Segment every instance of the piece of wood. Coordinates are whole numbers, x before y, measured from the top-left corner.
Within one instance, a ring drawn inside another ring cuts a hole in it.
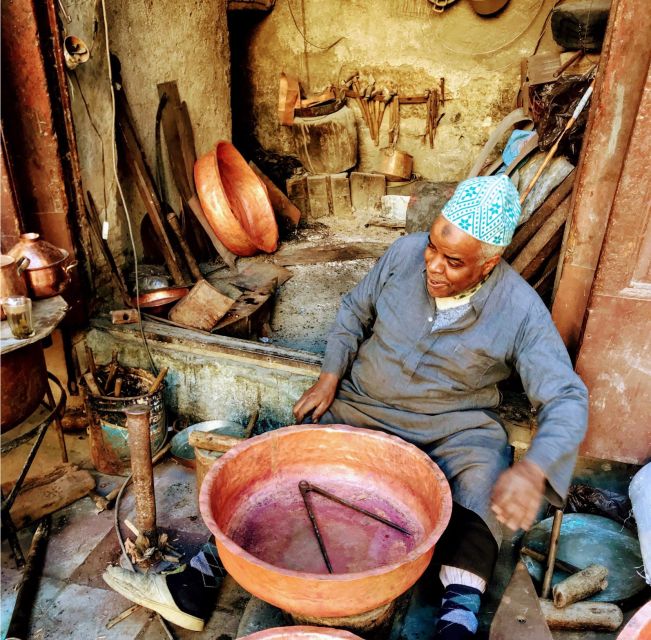
[[[119,310],[111,310],[111,320],[112,324],[122,325],[123,324],[131,324],[139,322],[140,317],[137,309],[123,309]]]
[[[186,262],[195,281],[200,281],[203,277],[196,260],[183,234],[178,217],[174,212],[170,212],[167,216],[168,222],[173,231],[182,250]]]
[[[87,495],[93,500],[98,510],[98,513],[100,513],[108,508],[108,502],[105,497],[102,496],[94,491],[90,490]]]
[[[179,301],[169,312],[170,319],[183,325],[208,331],[212,330],[218,322],[235,304],[235,300],[223,295],[213,286],[205,280],[200,280],[192,289],[189,294]]]
[[[168,372],[168,367],[163,367],[159,372],[156,378],[152,383],[148,391],[148,395],[156,393],[162,384]]]
[[[135,130],[124,90],[121,86],[116,86],[115,92],[117,104],[117,128],[127,163],[132,173],[139,193],[144,203],[162,254],[174,282],[178,285],[184,284],[184,278],[179,265],[177,257],[170,242],[163,220],[162,209],[154,182],[143,151]]]
[[[554,565],[555,569],[558,569],[567,573],[572,574],[579,572],[581,569],[569,563],[556,558]],[[526,547],[524,547],[520,550],[520,554],[528,556],[541,563],[544,565],[546,562],[546,555]]]
[[[549,196],[545,201],[522,226],[518,228],[511,242],[505,251],[502,257],[507,261],[524,247],[545,222],[571,193],[574,183],[576,172],[574,169]]]
[[[607,578],[608,574],[608,570],[605,566],[597,564],[591,564],[583,570],[556,584],[552,589],[554,606],[563,608],[571,604],[585,599],[594,594],[604,590],[608,584]]]
[[[337,245],[323,245],[306,247],[302,246],[286,247],[275,254],[274,263],[286,266],[302,264],[314,264],[326,262],[344,261],[371,258],[379,258],[384,254],[390,245],[386,243],[376,242],[356,242]]]
[[[310,212],[309,207],[309,197],[307,189],[307,175],[298,175],[288,178],[285,184],[287,193],[289,200],[301,211],[301,220],[308,220]]]
[[[315,220],[330,215],[330,207],[328,193],[328,176],[324,174],[317,175],[307,175],[307,190],[309,201],[309,220]]]
[[[380,211],[381,207],[381,199],[386,193],[386,179],[384,175],[353,172],[350,175],[350,182],[351,202],[354,212],[363,211],[370,213],[374,211]]]
[[[334,174],[329,176],[329,184],[330,202],[332,214],[336,217],[345,218],[350,218],[352,215],[352,208],[350,188],[350,182],[346,173]]]
[[[243,439],[216,433],[196,431],[192,431],[189,435],[189,444],[193,447],[199,448],[211,451],[222,452],[227,452],[233,447],[243,442]]]
[[[287,221],[291,225],[295,227],[299,224],[301,217],[301,212],[279,188],[275,184],[275,183],[262,172],[252,160],[249,164],[253,171],[258,176],[265,186],[273,209],[276,216]]]
[[[564,226],[558,229],[547,243],[541,250],[522,271],[521,276],[530,283],[534,282],[533,278],[535,278],[544,264],[549,261],[552,255],[558,254],[564,231]]]
[[[218,238],[206,218],[198,197],[195,193],[187,202],[188,207],[207,235],[220,256],[226,265],[230,268],[234,268],[236,257]]]
[[[123,611],[119,614],[110,619],[105,626],[108,630],[115,626],[120,622],[128,617],[141,608],[141,605],[135,604],[129,607]]]
[[[366,227],[372,226],[376,227],[380,227],[392,229],[405,229],[406,225],[406,220],[395,220],[387,218],[379,217],[375,217],[370,219],[363,225]]]
[[[540,253],[561,228],[565,221],[569,212],[570,198],[566,198],[563,202],[545,222],[527,244],[522,249],[512,261],[511,265],[516,272],[522,274],[525,270]],[[562,240],[562,236],[558,240]]]
[[[214,328],[212,332],[219,332],[225,335],[247,338],[260,333],[264,324],[269,320],[273,291],[265,290],[246,292],[238,299],[233,306]]]
[[[614,631],[620,627],[623,621],[623,615],[621,609],[614,604],[598,602],[579,602],[571,604],[564,608],[557,608],[551,600],[540,599],[540,604],[542,611],[549,628],[554,630],[601,631]]]
[[[542,612],[535,589],[530,576],[523,562],[518,562],[493,619],[490,630],[489,640],[514,640],[518,638],[529,640],[551,640],[552,637]]]
[[[21,489],[10,511],[12,520],[18,530],[68,505],[85,496],[91,490],[95,489],[95,480],[87,470],[77,470],[75,466],[69,466],[61,474],[60,470],[47,481],[47,476],[37,479],[37,483],[25,483]]]
[[[525,81],[531,86],[552,82],[556,80],[558,76],[556,73],[561,65],[559,53],[544,52],[531,56],[526,59],[526,70]]]
[[[551,590],[551,584],[558,547],[563,517],[563,510],[557,507],[554,512],[553,520],[549,538],[546,570],[543,579],[541,595],[544,599],[548,598]]]
[[[123,379],[119,376],[116,380],[114,389],[113,394],[113,396],[117,398],[121,396],[121,391],[123,383]]]
[[[559,250],[554,250],[554,251],[547,261],[541,274],[532,285],[541,297],[551,291],[552,291],[554,282],[555,272],[557,268],[559,259]]]
[[[85,382],[90,393],[95,396],[99,397],[103,395],[98,386],[95,379],[91,373],[87,371],[83,376]]]

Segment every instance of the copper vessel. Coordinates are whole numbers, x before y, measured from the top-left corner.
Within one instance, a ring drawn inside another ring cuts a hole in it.
[[[341,425],[315,426],[285,427],[244,441],[222,456],[208,473],[201,488],[200,507],[203,519],[215,537],[219,555],[227,571],[244,588],[269,603],[297,615],[329,618],[362,614],[391,602],[414,584],[430,562],[435,545],[450,520],[452,502],[449,486],[441,470],[424,452],[398,438],[378,432]],[[337,503],[315,495],[310,498],[333,569],[328,573],[297,485],[303,479],[372,512],[385,517],[407,529],[407,535]]]
[[[263,630],[240,638],[240,640],[361,640],[360,636],[354,634],[344,630],[338,629],[315,626],[289,626],[287,627],[276,627]]]
[[[42,344],[40,341],[2,355],[0,359],[0,376],[2,383],[0,387],[1,402],[0,409],[0,431],[4,432],[19,424],[26,418],[34,412],[43,398],[47,387],[47,373]]]
[[[26,271],[26,276],[29,290],[33,299],[46,298],[58,295],[64,291],[70,281],[69,271],[77,264],[76,262],[68,263],[69,255],[67,251],[59,248],[44,240],[40,239],[40,235],[36,233],[26,233],[21,235],[19,241],[8,253],[12,257],[17,260],[22,257],[27,257],[30,261]]]
[[[269,253],[276,250],[278,239],[278,229],[272,207],[265,187],[233,145],[228,142],[222,141],[217,143],[215,149],[204,155],[196,162],[194,172],[198,196],[207,219],[214,232],[229,250],[240,256],[252,256],[260,250]]]
[[[9,255],[0,255],[0,303],[3,298],[14,296],[27,296],[27,287],[24,272],[30,262],[27,257],[22,257],[17,260]],[[6,313],[0,304],[0,319],[6,319]]]
[[[135,308],[139,307],[143,312],[155,315],[162,315],[169,310],[177,302],[189,293],[189,288],[184,286],[177,287],[168,287],[144,292],[137,298],[132,298],[132,303]]]
[[[376,172],[385,175],[388,180],[395,181],[405,181],[410,179],[412,175],[413,161],[413,157],[409,154],[391,147],[386,147],[379,150],[378,162]]]

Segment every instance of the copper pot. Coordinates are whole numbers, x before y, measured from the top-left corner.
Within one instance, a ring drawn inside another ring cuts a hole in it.
[[[408,153],[389,147],[380,149],[376,172],[385,175],[388,180],[397,181],[405,181],[411,179],[413,164],[413,157]]]
[[[2,355],[0,359],[1,378],[0,393],[1,398],[0,429],[3,432],[17,425],[34,412],[43,398],[47,387],[47,374],[42,342],[40,341]]]
[[[27,296],[27,287],[24,272],[30,262],[29,258],[25,257],[15,260],[11,255],[0,255],[0,300],[7,297],[16,296]],[[6,315],[0,304],[0,319],[6,319]]]
[[[67,251],[59,248],[44,240],[40,239],[40,235],[36,233],[26,233],[21,235],[17,244],[7,253],[17,260],[22,257],[28,257],[29,265],[26,270],[27,282],[33,298],[48,298],[61,294],[70,282],[69,272],[78,262],[68,263],[69,255]]]
[[[278,239],[278,229],[272,207],[265,187],[233,145],[228,142],[222,141],[217,143],[215,149],[202,156],[195,164],[194,173],[198,196],[207,219],[214,232],[228,249],[239,256],[252,256],[260,250],[269,253],[276,250]]]
[[[205,523],[214,535],[220,558],[227,571],[242,587],[259,598],[298,616],[336,617],[362,614],[391,602],[414,584],[431,561],[435,544],[448,524],[452,506],[450,488],[441,470],[424,452],[396,437],[370,430],[332,424],[316,428],[304,425],[281,428],[244,441],[218,459],[206,476],[200,491],[200,510]],[[367,518],[361,525],[358,513],[327,501],[316,504],[320,526],[335,572],[329,575],[320,555],[297,485],[304,478],[372,511],[396,519],[412,533],[407,537]]]

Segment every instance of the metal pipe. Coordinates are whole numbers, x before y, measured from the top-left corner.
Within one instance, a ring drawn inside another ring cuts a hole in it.
[[[299,482],[299,488],[309,517],[323,558],[329,573],[332,574],[333,570],[324,542],[321,535],[315,515],[308,501],[307,495],[310,491],[310,484],[303,480]]]
[[[551,591],[551,584],[553,575],[557,552],[563,516],[563,509],[556,509],[554,514],[550,537],[546,572],[544,577],[541,595],[542,599],[548,599]]]
[[[150,546],[157,546],[156,508],[154,486],[153,468],[151,452],[150,431],[150,408],[145,405],[136,405],[124,410],[127,417],[126,424],[128,431],[128,441],[130,453],[136,506],[136,521],[138,529],[147,539]]]

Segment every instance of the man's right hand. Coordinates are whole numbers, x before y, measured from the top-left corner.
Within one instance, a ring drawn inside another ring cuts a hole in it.
[[[312,413],[312,420],[316,423],[331,405],[334,400],[339,380],[335,374],[329,373],[321,373],[317,382],[305,392],[293,407],[293,413],[298,424],[302,423],[304,419],[308,414]]]

